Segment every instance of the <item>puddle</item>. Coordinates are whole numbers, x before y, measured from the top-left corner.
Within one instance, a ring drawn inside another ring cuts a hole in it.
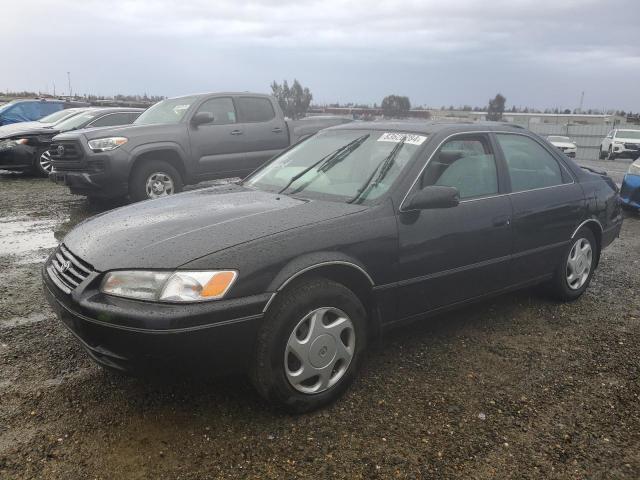
[[[42,249],[55,247],[58,243],[54,235],[54,229],[59,222],[55,220],[36,220],[25,217],[10,217],[0,219],[0,255],[11,255],[22,254],[36,251]]]

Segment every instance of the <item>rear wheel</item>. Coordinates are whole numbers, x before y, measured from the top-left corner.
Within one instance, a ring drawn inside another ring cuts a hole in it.
[[[563,301],[571,301],[575,300],[581,296],[587,288],[591,280],[597,262],[598,254],[598,249],[596,241],[592,231],[587,228],[581,228],[572,239],[558,266],[551,284],[551,290],[555,297]]]
[[[53,168],[51,161],[51,156],[48,150],[43,151],[39,152],[34,160],[33,169],[34,173],[40,176],[48,177],[51,172]]]
[[[138,201],[158,198],[175,194],[182,191],[183,185],[181,176],[177,170],[171,165],[164,161],[150,161],[137,166],[132,173],[129,186],[129,193],[133,201]]]
[[[255,356],[250,369],[251,380],[258,392],[267,400],[292,412],[305,412],[319,408],[339,398],[355,378],[364,354],[367,341],[366,314],[364,307],[356,295],[342,284],[323,278],[316,278],[301,281],[278,295],[268,312],[258,337]]]

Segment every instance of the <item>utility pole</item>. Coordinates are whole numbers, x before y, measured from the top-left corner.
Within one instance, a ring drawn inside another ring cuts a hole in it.
[[[69,98],[73,97],[72,96],[72,94],[71,81],[70,72],[67,72],[68,78],[68,90]]]
[[[584,96],[585,92],[583,91],[582,90],[579,106],[579,113],[582,113],[583,104],[584,100]]]
[[[53,83],[53,96],[56,97],[56,90],[55,81],[51,82]]]

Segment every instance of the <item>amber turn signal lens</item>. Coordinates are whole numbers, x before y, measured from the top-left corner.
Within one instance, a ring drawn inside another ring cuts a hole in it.
[[[233,271],[222,271],[215,274],[207,283],[202,290],[200,297],[221,297],[226,292],[233,282],[237,273]]]

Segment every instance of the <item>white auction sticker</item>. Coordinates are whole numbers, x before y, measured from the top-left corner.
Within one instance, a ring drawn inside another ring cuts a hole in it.
[[[420,135],[406,133],[390,132],[386,132],[379,137],[377,141],[382,142],[390,142],[397,143],[401,142],[404,137],[404,143],[408,144],[417,145],[421,145],[428,137]]]

